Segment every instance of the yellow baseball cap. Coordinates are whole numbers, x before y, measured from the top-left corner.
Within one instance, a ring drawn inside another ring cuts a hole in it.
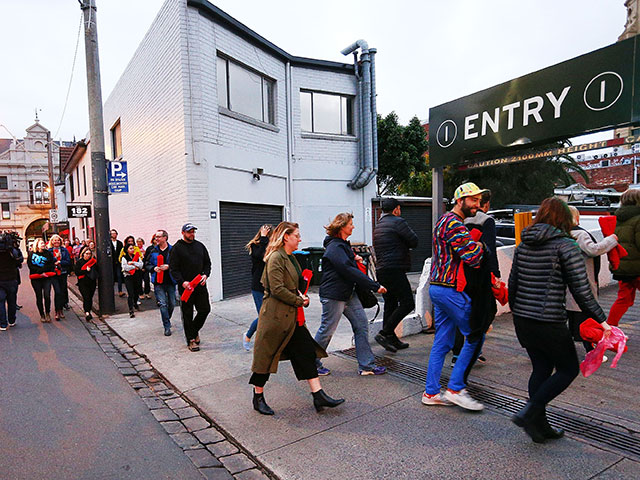
[[[487,189],[480,189],[475,183],[469,182],[459,186],[454,193],[454,200],[466,197],[478,195],[488,191]]]

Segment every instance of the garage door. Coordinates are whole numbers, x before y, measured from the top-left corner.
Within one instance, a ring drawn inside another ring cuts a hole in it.
[[[402,206],[401,215],[418,236],[419,242],[417,249],[411,250],[411,272],[421,272],[425,259],[431,257],[432,253],[432,229],[431,225],[432,219],[432,211],[430,207],[413,205],[405,203]]]
[[[251,262],[249,254],[244,247],[253,237],[263,224],[271,224],[276,225],[282,221],[282,207],[248,204],[220,202],[220,211],[221,243],[222,264],[223,298],[245,294],[249,294],[251,290]]]

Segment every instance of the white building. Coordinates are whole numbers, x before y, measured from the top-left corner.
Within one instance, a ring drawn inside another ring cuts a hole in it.
[[[61,167],[64,174],[65,196],[65,217],[70,207],[77,209],[76,216],[68,216],[69,236],[72,240],[76,237],[80,240],[95,240],[95,226],[91,207],[93,199],[91,154],[90,141],[85,139],[77,142],[71,154]]]
[[[167,0],[104,106],[106,159],[127,161],[129,193],[110,195],[110,223],[123,237],[130,234],[148,239],[159,227],[168,230],[171,244],[180,237],[180,226],[188,221],[198,225],[197,238],[206,244],[212,256],[213,267],[209,289],[214,300],[250,291],[250,260],[243,248],[263,223],[276,224],[285,218],[300,224],[303,246],[322,246],[324,227],[338,212],[349,211],[355,215],[353,241],[371,243],[371,200],[375,195],[375,137],[375,102],[371,102],[367,83],[369,57],[365,43],[361,42],[362,82],[357,81],[353,65],[291,56],[205,0]],[[362,175],[364,188],[350,188],[360,171]],[[362,84],[364,95],[358,95]],[[369,85],[375,86],[375,76]]]

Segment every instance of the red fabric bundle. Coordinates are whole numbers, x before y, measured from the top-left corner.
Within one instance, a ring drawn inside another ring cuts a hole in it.
[[[603,216],[598,219],[602,232],[605,237],[614,234],[617,221],[617,217],[612,215],[610,216]],[[628,252],[620,245],[617,245],[616,247],[607,253],[608,258],[611,265],[614,270],[618,269],[620,265],[620,258],[627,256]]]
[[[136,252],[132,260],[135,262],[138,262],[140,259],[140,252]]]
[[[580,335],[583,340],[594,344],[599,342],[602,340],[604,332],[604,328],[596,321],[592,318],[589,318],[580,324]],[[617,343],[614,349],[614,347],[609,348],[609,350],[617,351]],[[624,352],[626,352],[627,348],[625,344]]]
[[[84,264],[81,268],[83,270],[87,270],[93,266],[97,263],[97,261],[95,257],[92,257],[91,259]]]
[[[508,290],[506,286],[505,282],[500,280],[498,287],[495,287],[496,279],[494,273],[491,273],[492,291],[494,296],[502,306],[506,305],[508,302]]]
[[[617,353],[611,363],[611,368],[616,368],[618,361],[623,353],[627,351],[626,343],[628,338],[618,327],[613,326],[611,329],[611,334],[607,337],[602,336],[601,340],[597,344],[594,350],[588,352],[583,362],[579,365],[583,376],[588,377],[598,369],[602,363],[605,350],[611,350]],[[593,321],[593,319],[587,319],[583,324],[590,320]],[[596,333],[594,329],[591,333]],[[581,326],[582,333],[582,324]]]
[[[464,291],[467,283],[465,274],[464,273],[464,266],[462,261],[460,261],[457,271],[456,276],[456,291],[460,292]],[[470,232],[471,237],[474,242],[478,242],[482,237],[482,233],[479,229],[473,228]]]
[[[57,275],[57,273],[55,272],[44,272],[44,273],[37,274],[39,273],[31,274],[30,273],[29,278],[32,279],[38,279],[52,277]]]
[[[159,270],[161,271],[156,272],[156,283],[160,283],[159,284],[163,283],[164,270]],[[164,260],[163,255],[158,255],[157,258],[157,266],[159,267],[164,264]]]
[[[185,302],[188,301],[195,288],[202,280],[202,275],[198,274],[189,284],[185,289],[182,294],[181,297],[181,301]]]
[[[307,294],[312,276],[313,276],[313,272],[308,269],[304,269],[301,274],[302,278],[306,281],[306,287],[303,295]],[[296,319],[299,326],[303,326],[305,322],[304,307],[297,307],[297,314]]]

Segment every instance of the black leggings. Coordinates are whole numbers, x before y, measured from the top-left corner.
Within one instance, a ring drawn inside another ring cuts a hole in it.
[[[316,357],[315,349],[316,345],[307,328],[303,326],[296,325],[293,335],[283,350],[282,354],[287,356],[290,360],[295,374],[298,380],[307,380],[319,377],[315,361]],[[249,381],[250,384],[259,387],[264,387],[271,374],[253,373]]]
[[[83,311],[86,313],[90,313],[92,309],[93,301],[93,296],[95,292],[96,286],[96,281],[89,279],[82,279],[78,281],[78,285],[83,301]]]
[[[127,300],[130,313],[137,306],[138,296],[138,279],[136,275],[124,275],[124,281],[127,292]]]
[[[50,277],[49,278],[31,279],[31,283],[36,296],[36,304],[41,317],[44,317],[45,315],[50,313],[51,301],[51,289],[52,281]]]
[[[514,316],[514,322],[518,338],[522,346],[526,348],[532,364],[533,369],[528,384],[529,398],[532,403],[538,406],[543,407],[565,390],[579,374],[579,363],[572,336],[566,323],[555,323],[538,321],[522,317]]]

